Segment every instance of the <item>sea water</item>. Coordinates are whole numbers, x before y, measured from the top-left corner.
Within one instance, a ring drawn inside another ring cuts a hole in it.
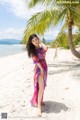
[[[26,45],[18,44],[14,44],[6,45],[8,44],[4,45],[6,44],[0,44],[0,57],[4,57],[10,55],[15,54],[26,51]]]

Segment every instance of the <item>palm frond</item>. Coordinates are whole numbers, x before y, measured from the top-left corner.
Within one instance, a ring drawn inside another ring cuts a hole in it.
[[[56,14],[54,22],[54,26],[58,25],[58,23],[63,22],[65,19],[67,11],[67,9],[60,9],[56,12],[55,16]]]
[[[47,9],[41,12],[39,12],[33,15],[30,19],[27,24],[26,29],[24,33],[27,37],[28,36],[32,33],[35,33],[42,34],[49,28],[52,23],[53,25],[53,19],[54,21],[53,17],[54,19],[56,12],[51,10],[51,11]]]
[[[33,7],[40,1],[36,0],[31,0],[28,4],[29,8]]]
[[[80,14],[80,10],[78,8],[72,7],[71,6],[70,10],[72,14],[75,24],[76,23],[80,21],[80,16],[79,18]]]
[[[31,0],[28,4],[29,8],[35,7],[37,4],[41,4],[42,5],[43,4],[47,6],[51,6],[52,5],[53,6],[55,2],[56,4],[56,0]]]
[[[64,21],[64,24],[62,28],[63,29],[65,25],[67,25],[66,21],[67,17],[67,12],[69,9],[71,13],[75,22],[75,23],[79,23],[80,19],[80,8],[79,10],[80,4],[76,7],[73,5],[56,5],[56,0],[40,0],[42,1],[35,0],[31,0],[30,5],[32,7],[36,5],[40,2],[41,3],[47,5],[45,10],[42,11],[35,14],[31,17],[27,23],[26,29],[24,33],[24,37],[26,42],[30,34],[35,33],[40,34],[44,34],[44,33],[51,25],[54,26],[58,25],[59,23]]]

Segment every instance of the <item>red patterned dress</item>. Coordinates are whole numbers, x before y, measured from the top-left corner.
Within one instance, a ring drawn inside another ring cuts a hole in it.
[[[33,56],[32,58],[35,65],[34,70],[34,92],[31,100],[30,101],[31,105],[33,106],[38,105],[38,95],[39,87],[38,82],[38,78],[41,72],[39,67],[38,67],[37,63],[40,63],[43,69],[44,73],[43,77],[44,83],[44,90],[47,85],[46,81],[47,83],[47,73],[48,69],[47,64],[45,59],[46,53],[47,50],[45,50],[41,47],[40,47],[36,49],[36,55],[38,56]],[[43,101],[43,96],[42,98],[42,103]],[[48,49],[48,48],[47,47],[47,49]]]

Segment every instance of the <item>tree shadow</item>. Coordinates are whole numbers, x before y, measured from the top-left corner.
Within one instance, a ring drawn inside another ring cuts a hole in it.
[[[42,111],[46,113],[60,113],[62,111],[60,110],[67,111],[68,109],[68,108],[65,104],[57,102],[49,101],[45,101],[45,105],[46,106],[42,107]]]
[[[59,69],[54,70],[50,70],[48,73],[49,75],[62,73],[65,72],[74,71],[75,70],[79,70],[80,68],[80,64],[79,63],[71,62],[61,62],[63,63],[59,62],[61,63],[52,64],[48,64],[48,67],[59,68]]]
[[[76,64],[75,62],[63,61],[65,62],[61,62],[50,64],[48,64],[48,67],[64,67],[69,66],[70,67]]]

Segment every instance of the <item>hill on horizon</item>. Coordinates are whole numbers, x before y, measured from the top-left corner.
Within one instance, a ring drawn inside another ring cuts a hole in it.
[[[0,39],[0,44],[21,44],[21,40],[14,39],[10,39],[6,38],[4,39]]]

